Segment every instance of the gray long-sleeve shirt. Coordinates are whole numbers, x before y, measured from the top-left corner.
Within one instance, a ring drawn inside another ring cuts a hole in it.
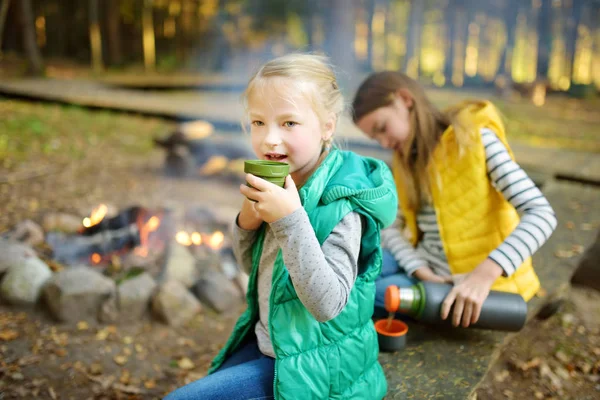
[[[362,231],[362,218],[358,213],[352,212],[345,216],[338,224],[320,247],[305,210],[301,208],[293,213],[267,226],[264,239],[263,250],[258,269],[258,287],[259,319],[255,328],[259,348],[264,355],[275,357],[269,333],[269,300],[271,291],[273,268],[278,252],[282,250],[284,262],[300,300],[310,313],[320,322],[325,322],[337,316],[345,306],[357,276],[357,267]],[[252,247],[257,235],[257,231],[243,230],[235,223],[233,230],[234,254],[242,268],[249,274],[252,267]]]

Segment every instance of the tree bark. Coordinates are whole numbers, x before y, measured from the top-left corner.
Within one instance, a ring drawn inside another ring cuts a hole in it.
[[[97,72],[103,70],[102,44],[99,20],[99,7],[98,0],[89,0],[89,28],[90,44],[92,64],[93,70]]]
[[[107,8],[107,31],[109,58],[111,65],[121,65],[123,62],[123,53],[121,39],[121,32],[119,3],[118,0],[109,0]]]
[[[421,0],[412,0],[411,2],[409,18],[409,27],[407,37],[407,49],[403,69],[408,75],[415,79],[417,79],[419,75],[419,57],[421,33],[423,21],[424,6],[425,2]]]
[[[516,33],[517,21],[519,10],[519,0],[508,0],[506,5],[505,14],[505,20],[507,35],[507,41],[502,55],[500,61],[499,71],[505,75],[507,79],[512,81],[511,66],[511,61],[516,39]]]
[[[354,12],[353,2],[349,2],[346,0],[331,0],[330,7],[331,19],[328,30],[330,48],[330,52],[333,64],[350,75],[354,72],[354,37],[355,33]],[[340,76],[341,80],[345,80],[343,76]]]
[[[447,38],[448,44],[447,43],[445,62],[444,75],[447,82],[450,82],[452,77],[454,61],[454,54],[455,46],[454,46],[456,31],[456,16],[459,11],[457,1],[453,0],[449,0],[448,5],[445,11],[446,15],[445,21],[446,27]]]
[[[539,41],[537,65],[537,78],[546,80],[548,77],[549,64],[552,44],[553,34],[552,25],[553,21],[552,14],[552,0],[541,0],[542,2],[541,8],[538,17],[538,33]]]
[[[2,55],[2,49],[4,26],[5,26],[6,18],[8,13],[8,9],[10,4],[10,0],[4,0],[0,9],[0,58]]]
[[[37,45],[33,11],[32,8],[31,0],[21,0],[16,3],[20,5],[20,19],[24,50],[28,61],[28,73],[35,75],[42,75],[44,72],[43,60],[39,49]]]
[[[153,19],[153,0],[145,0],[144,4],[142,20],[143,30],[143,38],[144,60],[145,67],[147,71],[154,71],[156,62],[155,45],[155,35]]]

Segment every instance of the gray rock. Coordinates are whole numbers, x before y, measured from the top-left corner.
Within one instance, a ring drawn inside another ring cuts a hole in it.
[[[36,252],[28,245],[9,240],[0,239],[0,275],[11,267],[22,263],[26,258],[37,258]]]
[[[143,316],[148,309],[151,296],[157,285],[153,278],[147,272],[125,281],[117,287],[119,315],[119,320],[124,321],[132,321],[137,320]]]
[[[233,282],[228,279],[224,274],[216,271],[210,271],[199,280],[194,287],[194,292],[201,302],[218,312],[221,313],[234,309],[241,299],[240,292]]]
[[[98,320],[103,323],[117,323],[119,316],[119,312],[117,302],[117,298],[116,294],[113,296],[111,296],[102,303],[99,310],[98,315]]]
[[[182,283],[174,280],[170,280],[159,286],[152,300],[152,310],[155,316],[160,320],[172,326],[178,326],[188,321],[201,311],[202,308],[200,302],[187,289]]]
[[[173,240],[169,246],[164,276],[164,281],[172,280],[176,280],[180,282],[188,288],[192,287],[197,280],[199,279],[200,275],[198,268],[196,266],[196,260],[187,248]]]
[[[55,274],[49,281],[44,288],[44,298],[49,309],[54,317],[59,321],[72,322],[76,322],[82,320],[97,319],[101,305],[109,298],[115,295],[115,285],[114,281],[104,276],[98,272],[90,268],[84,267],[74,267]]]
[[[11,304],[33,305],[38,302],[43,285],[52,277],[52,272],[48,266],[40,259],[32,257],[24,258],[19,264],[14,265],[9,269],[0,286],[0,293],[1,297]]]
[[[74,215],[65,213],[57,212],[52,212],[47,214],[43,217],[42,224],[43,229],[47,232],[54,231],[59,231],[67,233],[76,233],[82,226],[82,218]]]
[[[8,239],[34,246],[43,242],[44,242],[44,231],[40,225],[31,220],[24,220],[15,226],[8,236]]]

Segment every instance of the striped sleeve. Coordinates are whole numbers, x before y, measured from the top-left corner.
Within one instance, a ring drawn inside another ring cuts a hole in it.
[[[481,130],[483,144],[485,148],[488,175],[493,186],[502,194],[504,198],[514,206],[521,216],[520,222],[512,233],[495,250],[490,253],[489,258],[502,267],[506,276],[512,275],[521,264],[538,250],[548,239],[558,224],[555,213],[545,197],[523,170],[510,156],[505,146],[493,131],[488,129]]]
[[[400,268],[404,270],[406,274],[410,276],[419,268],[428,265],[426,260],[419,256],[412,244],[404,237],[401,231],[401,227],[403,226],[403,217],[399,209],[397,219],[392,225],[387,228],[382,230],[381,235],[381,243],[382,247],[390,251],[398,263]]]

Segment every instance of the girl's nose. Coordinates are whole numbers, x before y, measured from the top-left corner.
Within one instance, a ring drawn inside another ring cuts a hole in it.
[[[270,127],[265,138],[265,143],[270,146],[275,146],[281,144],[282,142],[281,136],[278,129],[275,127]]]
[[[389,149],[390,147],[390,140],[386,137],[380,137],[378,141],[380,145],[384,148]]]

